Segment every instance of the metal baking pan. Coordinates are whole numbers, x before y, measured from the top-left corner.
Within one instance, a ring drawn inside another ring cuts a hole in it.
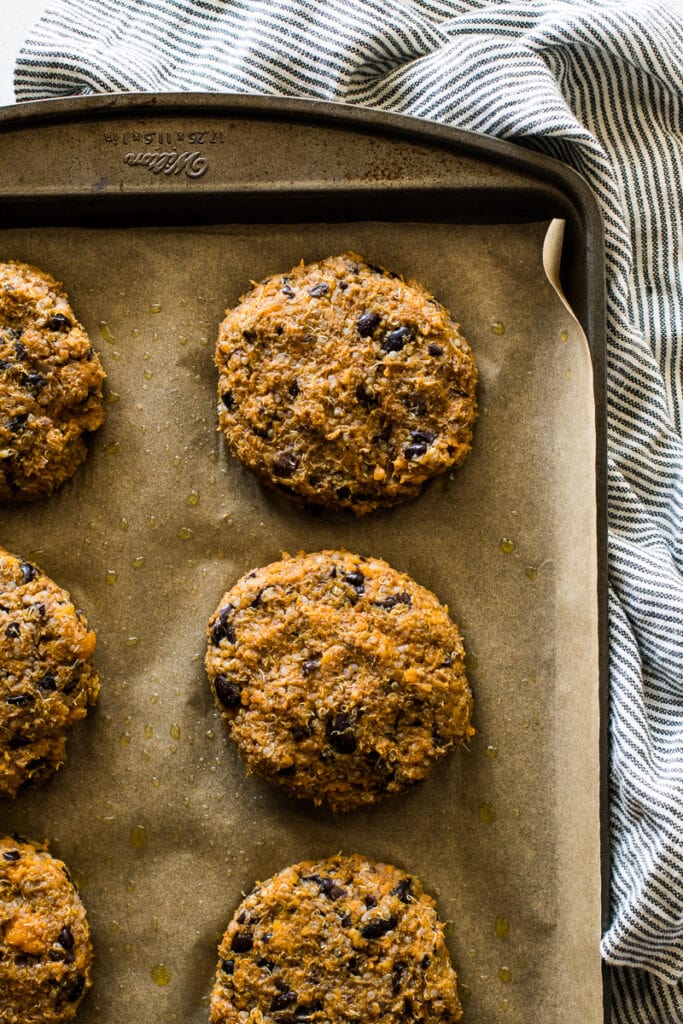
[[[591,191],[577,175],[545,157],[497,140],[400,116],[330,104],[262,96],[114,95],[0,110],[0,254],[40,265],[63,282],[108,372],[108,417],[78,475],[48,502],[0,509],[0,543],[37,563],[74,594],[97,631],[102,690],[98,708],[73,731],[68,762],[47,785],[0,806],[0,828],[48,840],[80,881],[96,944],[95,986],[78,1013],[81,1022],[195,1024],[205,1020],[218,940],[244,889],[295,860],[355,850],[413,871],[436,898],[465,997],[465,1022],[565,1021],[567,1005],[584,1022],[607,1020],[608,982],[601,975],[598,941],[608,915],[604,267],[601,217]],[[471,748],[454,752],[419,788],[371,809],[337,817],[286,798],[245,773],[218,725],[202,669],[205,624],[224,590],[243,572],[288,550],[341,546],[386,558],[445,599],[463,630],[476,706]],[[349,248],[425,283],[452,309],[480,362],[480,411],[472,455],[460,472],[433,482],[418,499],[368,517],[311,516],[263,489],[228,458],[216,433],[212,344],[222,315],[254,278]],[[576,321],[546,279],[541,258],[549,223],[566,222],[558,277]]]

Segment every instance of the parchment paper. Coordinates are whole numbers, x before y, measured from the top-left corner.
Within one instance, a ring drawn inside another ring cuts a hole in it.
[[[71,593],[98,633],[99,705],[70,735],[68,762],[47,785],[0,805],[0,827],[49,842],[78,879],[93,931],[95,987],[80,1008],[79,1024],[199,1024],[206,1021],[218,941],[242,894],[255,882],[300,859],[357,851],[414,872],[436,898],[463,989],[466,1024],[601,1020],[596,579],[593,398],[589,353],[580,331],[544,278],[540,254],[547,225],[361,224],[214,227],[206,229],[82,229],[0,230],[2,256],[31,261],[61,278],[109,373],[107,421],[92,443],[89,461],[56,497],[38,505],[0,510],[0,543],[40,566]],[[471,457],[460,471],[437,480],[416,500],[369,517],[311,516],[263,488],[227,457],[216,428],[213,346],[219,321],[253,279],[348,248],[425,283],[452,311],[473,347],[480,370],[480,413]],[[455,751],[422,785],[371,810],[336,816],[286,797],[246,773],[218,721],[203,669],[205,623],[224,592],[243,572],[290,552],[340,546],[385,559],[437,593],[462,628],[476,707],[471,747]]]

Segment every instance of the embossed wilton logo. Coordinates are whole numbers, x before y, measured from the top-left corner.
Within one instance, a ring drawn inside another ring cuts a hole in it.
[[[178,175],[183,173],[189,178],[198,178],[204,175],[208,168],[208,160],[198,151],[185,151],[181,153],[174,152],[127,152],[123,158],[124,163],[130,166],[144,166],[153,174]]]

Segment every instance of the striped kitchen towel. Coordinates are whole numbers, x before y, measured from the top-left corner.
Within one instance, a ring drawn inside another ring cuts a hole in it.
[[[607,257],[611,744],[611,821],[613,840],[613,914],[601,949],[613,966],[613,1016],[617,1022],[683,1022],[683,445],[683,266],[681,257],[683,177],[683,10],[677,0],[190,0],[52,0],[16,61],[16,93],[19,100],[103,92],[201,90],[293,95],[353,103],[415,115],[512,140],[565,161],[590,181],[604,212]]]

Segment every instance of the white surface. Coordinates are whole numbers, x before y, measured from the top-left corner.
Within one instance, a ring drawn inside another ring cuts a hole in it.
[[[13,75],[16,56],[31,28],[47,5],[47,0],[0,0],[0,106],[14,103]]]

